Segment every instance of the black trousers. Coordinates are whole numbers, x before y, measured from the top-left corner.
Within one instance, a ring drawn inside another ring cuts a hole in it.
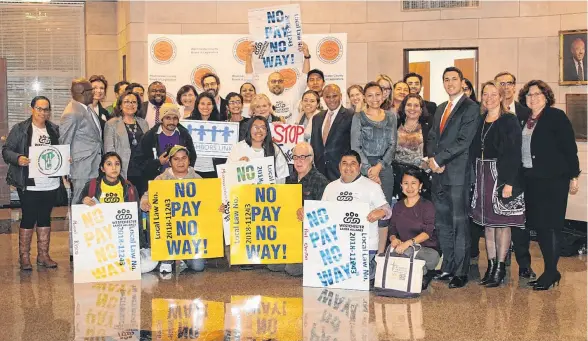
[[[435,219],[435,223],[441,250],[443,254],[443,261],[441,269],[444,272],[452,273],[458,276],[467,276],[469,271],[471,242],[468,212],[469,193],[470,185],[462,185],[454,186],[441,184],[438,176],[434,176],[432,191],[436,214]]]
[[[525,195],[526,215],[527,225],[533,227],[536,231],[539,244],[543,257],[545,268],[544,275],[553,276],[557,271],[557,264],[559,259],[561,234],[565,221],[565,217],[567,206],[569,186],[569,179],[564,177],[544,179],[532,177],[525,174]]]
[[[22,216],[20,226],[23,229],[33,229],[35,226],[40,227],[51,227],[51,214],[52,210],[55,205],[57,197],[57,190],[43,191],[24,191],[19,189],[17,190],[21,206]]]
[[[529,225],[527,217],[527,221],[525,228],[519,228],[515,227],[511,228],[511,237],[513,245],[513,249],[515,254],[516,260],[519,266],[519,269],[527,268],[531,268],[531,256],[529,251],[530,243],[530,228],[533,227]],[[527,194],[524,195],[527,196]]]

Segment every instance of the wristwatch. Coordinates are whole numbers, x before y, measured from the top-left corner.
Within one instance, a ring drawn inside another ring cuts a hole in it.
[[[310,59],[311,57],[311,55],[307,55],[309,56],[304,56],[304,59]]]
[[[416,242],[414,238],[411,239],[413,247],[415,244],[416,246]]]

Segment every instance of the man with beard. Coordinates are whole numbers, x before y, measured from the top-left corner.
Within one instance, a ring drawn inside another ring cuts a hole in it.
[[[161,123],[155,125],[146,133],[141,141],[141,154],[145,165],[143,175],[146,184],[169,167],[169,152],[170,148],[177,145],[182,146],[187,148],[189,152],[190,166],[194,166],[196,159],[196,153],[191,135],[186,128],[179,124],[180,113],[176,105],[172,104],[165,104],[160,107],[161,119]]]
[[[417,73],[411,72],[404,76],[403,80],[409,87],[410,94],[411,93],[420,95],[422,88],[423,84],[422,83],[423,77]],[[431,102],[424,99],[425,106],[431,118],[435,113],[437,106],[435,102]]]
[[[141,111],[137,115],[142,118],[146,120],[150,128],[161,123],[161,106],[165,103],[166,97],[166,88],[164,84],[158,81],[155,81],[150,84],[148,88],[148,101],[143,103],[141,107]]]
[[[220,79],[216,74],[212,73],[206,73],[201,79],[201,85],[203,90],[211,94],[215,99],[215,103],[216,107],[220,114],[220,121],[227,121],[228,117],[227,113],[228,105],[228,101],[219,95],[221,83],[220,84]]]
[[[268,75],[267,84],[268,92],[262,90],[257,93],[266,93],[274,107],[274,113],[280,117],[284,117],[286,123],[295,124],[295,121],[298,116],[297,108],[302,95],[306,88],[307,84],[303,82],[299,82],[289,89],[285,89],[285,80],[283,74],[276,71]],[[262,85],[256,78],[253,72],[252,58],[254,49],[253,43],[247,51],[247,56],[245,66],[245,72],[246,74],[245,81],[250,82],[254,85],[256,89],[263,89]],[[304,61],[302,71],[302,78],[306,77],[310,69],[310,56],[307,44],[303,42],[300,49],[304,56]]]

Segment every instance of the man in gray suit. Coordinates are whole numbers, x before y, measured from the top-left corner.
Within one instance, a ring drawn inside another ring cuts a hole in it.
[[[429,166],[434,173],[432,193],[436,211],[435,224],[439,239],[441,250],[443,254],[442,273],[435,277],[439,280],[450,280],[449,288],[460,288],[466,285],[470,259],[470,234],[468,216],[471,164],[469,156],[469,148],[481,121],[480,109],[478,105],[464,94],[461,85],[463,74],[458,68],[450,67],[445,69],[443,76],[444,87],[449,96],[449,101],[442,103],[436,110],[433,126],[428,136],[427,154],[429,158]]]
[[[65,108],[60,120],[59,130],[60,132],[59,143],[63,145],[70,145],[70,155],[72,162],[70,169],[70,180],[73,187],[72,196],[72,204],[76,204],[81,203],[81,192],[85,185],[90,179],[98,176],[98,168],[100,163],[102,151],[102,132],[99,117],[89,109],[88,105],[92,103],[93,99],[93,90],[89,81],[85,79],[81,78],[72,81],[71,91],[72,99]],[[72,250],[71,237],[70,237],[70,254]]]

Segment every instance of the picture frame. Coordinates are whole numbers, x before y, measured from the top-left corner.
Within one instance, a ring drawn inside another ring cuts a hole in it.
[[[560,45],[559,60],[559,85],[588,85],[586,45],[587,46],[588,40],[588,30],[584,29],[580,30],[567,30],[559,31],[559,41]],[[583,71],[583,75],[578,74],[580,68],[579,63]],[[582,59],[578,62],[578,57]]]

